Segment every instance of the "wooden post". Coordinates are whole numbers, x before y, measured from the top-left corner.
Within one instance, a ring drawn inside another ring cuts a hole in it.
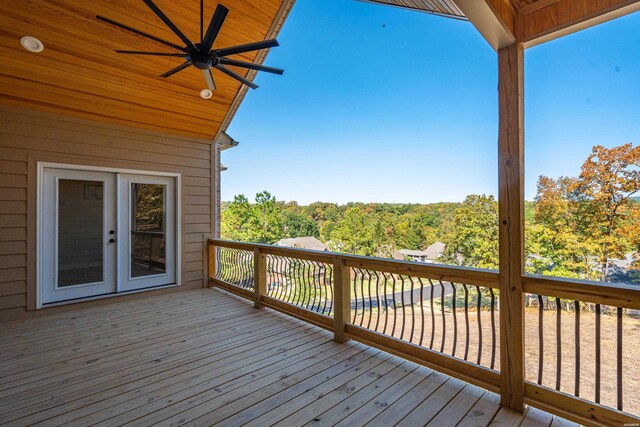
[[[255,248],[254,251],[254,307],[259,309],[260,305],[261,295],[266,295],[267,291],[266,274],[266,255],[261,252],[259,248]]]
[[[523,129],[524,113],[523,95],[524,81],[523,63],[524,59],[524,47],[517,43],[498,51],[499,73],[499,213],[500,228],[499,235],[500,303],[500,342],[501,404],[513,410],[523,412],[524,406],[524,299],[522,282],[524,251],[524,133]]]
[[[344,334],[345,326],[349,321],[351,312],[350,293],[350,268],[346,266],[343,260],[336,256],[333,262],[334,301],[333,305],[334,309],[334,341],[341,343],[348,341]]]
[[[204,241],[205,249],[205,253],[207,257],[207,276],[208,280],[204,287],[213,286],[211,280],[215,278],[216,274],[216,253],[217,255],[216,247],[208,241],[208,239],[205,235]]]

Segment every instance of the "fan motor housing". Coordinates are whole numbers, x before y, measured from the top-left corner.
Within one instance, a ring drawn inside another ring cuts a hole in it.
[[[195,67],[202,70],[206,70],[212,66],[216,65],[219,63],[217,55],[212,51],[209,50],[204,46],[200,43],[195,44],[196,49],[191,48],[187,48],[188,59],[192,61]]]

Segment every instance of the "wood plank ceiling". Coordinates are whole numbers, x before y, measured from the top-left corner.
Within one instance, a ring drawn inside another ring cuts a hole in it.
[[[201,71],[193,67],[166,79],[158,76],[181,63],[181,58],[124,55],[115,53],[115,49],[170,52],[171,48],[97,20],[95,16],[100,15],[180,45],[180,41],[141,0],[7,0],[0,3],[0,103],[200,138],[212,138],[219,130],[241,88],[239,82],[215,70],[214,74],[218,88],[210,100],[202,100],[198,92],[207,86]],[[265,39],[273,35],[284,18],[281,10],[290,0],[224,0],[224,4],[230,11],[214,47],[226,47]],[[197,42],[199,30],[199,0],[155,0],[157,4],[189,38]],[[21,47],[20,38],[25,35],[33,36],[44,42],[45,50],[40,53],[31,53]],[[216,0],[206,0],[205,5],[205,27],[217,4]],[[235,55],[236,59],[248,61],[261,60],[253,53]],[[246,70],[232,67],[241,75],[246,75]]]

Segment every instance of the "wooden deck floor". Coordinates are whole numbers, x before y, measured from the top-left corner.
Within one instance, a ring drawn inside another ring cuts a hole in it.
[[[255,310],[250,303],[219,290],[205,289],[78,310],[49,317],[0,324],[0,425],[132,425],[254,426],[343,425],[462,426],[511,425],[561,426],[569,423],[538,410],[529,409],[524,416],[500,408],[498,396],[426,368],[358,343],[335,344],[329,332],[268,309]]]

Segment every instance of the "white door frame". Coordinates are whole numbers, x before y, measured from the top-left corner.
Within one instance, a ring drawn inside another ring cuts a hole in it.
[[[151,175],[175,178],[175,271],[175,284],[167,285],[167,287],[182,285],[182,197],[181,193],[182,187],[182,173],[117,168],[48,162],[38,162],[37,165],[36,190],[37,194],[36,207],[36,309],[43,309],[43,271],[42,252],[44,248],[43,241],[43,196],[44,168],[50,168],[89,171],[108,172],[119,174],[142,175]],[[67,302],[46,304],[51,306],[108,297],[118,296],[118,293],[114,293]],[[116,268],[116,278],[120,276]],[[119,212],[115,212],[119,219]]]

